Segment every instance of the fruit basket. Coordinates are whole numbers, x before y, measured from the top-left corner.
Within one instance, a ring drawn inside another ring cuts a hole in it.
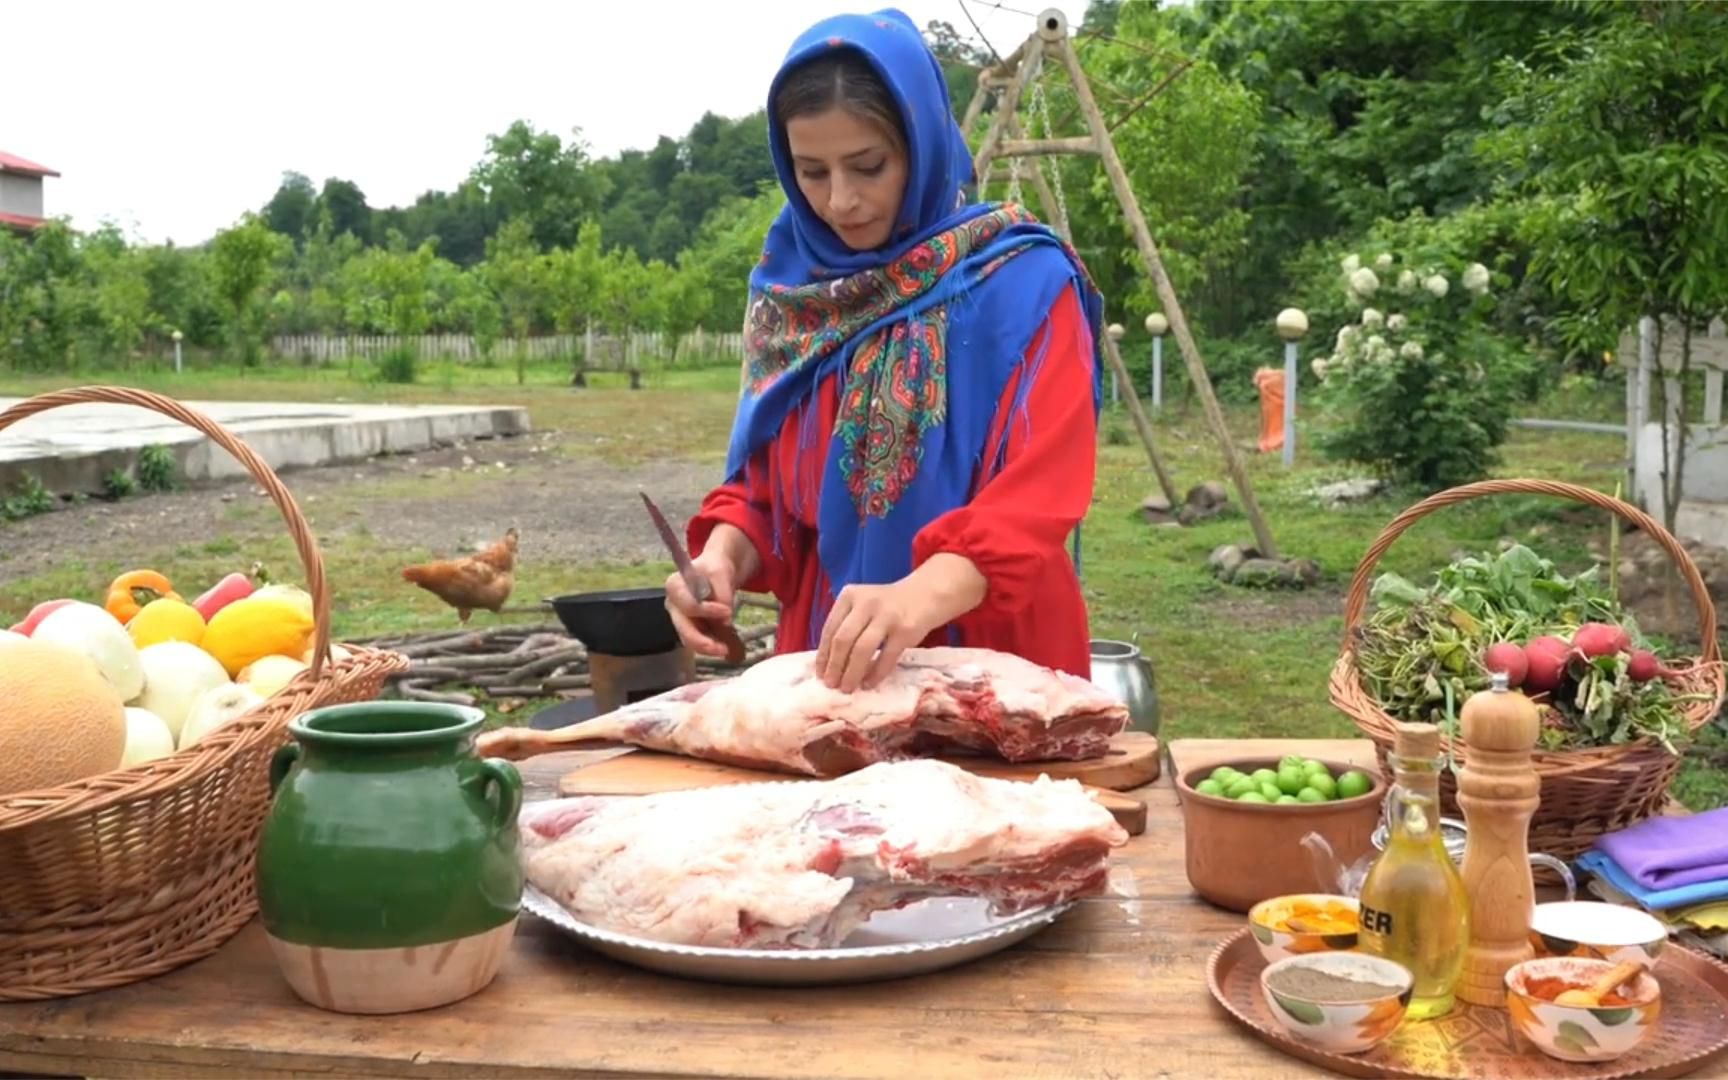
[[[153,410],[200,431],[242,463],[277,505],[299,552],[313,604],[315,630],[310,667],[261,704],[176,753],[52,788],[0,795],[0,1000],[38,1000],[121,986],[178,968],[215,951],[257,913],[253,868],[257,835],[269,807],[268,765],[292,718],[314,707],[377,698],[388,675],[406,668],[406,658],[391,652],[345,645],[346,658],[331,660],[330,597],[322,560],[309,526],[290,493],[261,458],[215,421],[167,397],[129,388],[92,385],[28,398],[0,414],[0,430],[50,408],[93,402],[133,405]]]
[[[1699,656],[1670,660],[1662,678],[1676,705],[1680,726],[1692,733],[1716,716],[1724,698],[1724,668],[1720,656],[1713,603],[1700,572],[1678,541],[1655,519],[1622,500],[1582,486],[1545,480],[1510,479],[1475,482],[1436,493],[1404,510],[1387,525],[1359,562],[1345,603],[1345,640],[1329,681],[1330,699],[1376,744],[1383,766],[1390,752],[1396,723],[1366,686],[1358,652],[1364,642],[1363,619],[1377,562],[1395,541],[1417,521],[1437,510],[1476,498],[1504,494],[1553,495],[1611,511],[1649,536],[1673,559],[1689,589],[1700,620],[1702,648]],[[1530,848],[1568,861],[1587,850],[1597,837],[1661,813],[1681,759],[1658,739],[1645,735],[1618,743],[1537,750],[1532,760],[1541,779],[1540,804],[1530,827]],[[1453,771],[1441,770],[1443,813],[1460,817]],[[1443,733],[1442,747],[1460,767],[1465,759],[1462,741]]]

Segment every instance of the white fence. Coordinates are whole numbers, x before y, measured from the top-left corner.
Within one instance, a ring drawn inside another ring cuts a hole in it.
[[[632,331],[625,334],[569,334],[515,338],[501,336],[493,341],[486,359],[496,362],[571,360],[595,368],[635,368],[670,365],[719,357],[743,360],[743,334],[697,330],[677,338],[661,332]],[[276,356],[312,365],[345,362],[352,359],[377,359],[404,346],[412,347],[420,360],[449,358],[467,364],[484,359],[472,334],[440,334],[405,337],[390,335],[317,335],[278,335],[271,340],[271,350]]]
[[[1627,444],[1632,495],[1651,515],[1661,518],[1665,507],[1663,435],[1667,427],[1669,461],[1674,455],[1684,427],[1686,450],[1680,502],[1728,504],[1728,424],[1724,423],[1724,378],[1728,371],[1728,328],[1721,319],[1714,320],[1706,332],[1693,334],[1690,370],[1703,373],[1702,422],[1681,423],[1672,403],[1677,399],[1683,335],[1670,323],[1661,336],[1661,352],[1657,355],[1655,321],[1646,317],[1635,332],[1623,335],[1617,350],[1617,361],[1628,370],[1627,403]],[[1668,385],[1668,393],[1652,392],[1658,376]],[[1668,424],[1662,423],[1665,400]]]

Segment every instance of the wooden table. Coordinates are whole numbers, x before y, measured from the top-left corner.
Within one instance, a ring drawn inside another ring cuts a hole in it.
[[[1219,940],[1243,926],[1243,916],[1213,908],[1193,896],[1185,879],[1180,812],[1168,770],[1142,792],[1149,804],[1149,828],[1118,852],[1109,895],[1084,901],[1051,927],[1013,949],[957,969],[893,982],[821,989],[737,988],[657,976],[599,957],[531,916],[525,916],[505,968],[490,988],[456,1005],[417,1014],[367,1018],[326,1013],[300,1003],[280,978],[256,920],[213,956],[176,972],[120,989],[40,1003],[0,1005],[0,1068],[37,1076],[162,1077],[333,1075],[440,1077],[510,1076],[937,1077],[1216,1077],[1222,1080],[1325,1075],[1268,1047],[1227,1017],[1205,988],[1205,961]],[[546,798],[575,755],[554,755],[523,764],[532,797]],[[1275,751],[1305,753],[1317,743],[1290,740]]]

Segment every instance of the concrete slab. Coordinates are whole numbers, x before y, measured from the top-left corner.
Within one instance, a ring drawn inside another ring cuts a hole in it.
[[[414,452],[449,441],[521,434],[531,430],[527,409],[519,406],[430,406],[186,401],[187,406],[205,414],[238,437],[274,469],[282,471],[362,459],[386,453]],[[58,408],[30,417],[0,432],[0,492],[12,493],[29,473],[55,494],[102,492],[104,476],[116,469],[132,469],[142,449],[158,443],[171,449],[178,463],[179,477],[192,482],[227,479],[247,474],[238,461],[199,431],[153,411],[130,405],[91,403]],[[0,397],[0,411],[21,399]]]

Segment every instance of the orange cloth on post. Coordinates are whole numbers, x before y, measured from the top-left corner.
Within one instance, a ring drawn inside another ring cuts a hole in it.
[[[1281,369],[1263,368],[1256,371],[1254,381],[1260,396],[1260,435],[1257,448],[1262,452],[1283,448],[1284,440],[1285,372]]]

